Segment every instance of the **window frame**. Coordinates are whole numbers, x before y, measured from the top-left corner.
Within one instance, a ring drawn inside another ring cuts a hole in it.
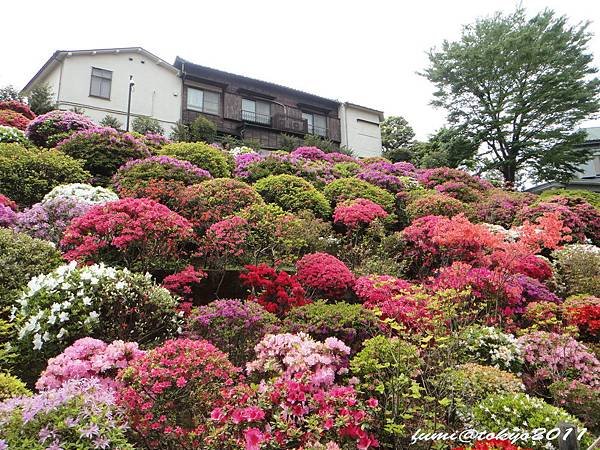
[[[302,118],[307,121],[307,133],[310,134],[322,137],[327,137],[328,129],[328,122],[327,120],[328,116],[322,114],[311,112],[306,111],[302,111]],[[321,117],[324,119],[325,127],[316,127],[324,130],[324,134],[315,133],[315,116]],[[306,115],[311,117],[310,121],[304,117]]]
[[[216,116],[220,116],[222,108],[221,105],[221,92],[216,91],[207,89],[190,86],[186,86],[186,109],[189,110],[199,112],[205,114]],[[202,107],[200,108],[190,105],[189,100],[189,94],[190,90],[193,90],[202,92]],[[206,108],[206,93],[209,93],[217,95],[217,112],[207,111]]]
[[[272,120],[272,103],[264,100],[259,100],[252,98],[243,97],[242,100],[241,112],[241,116],[242,120],[246,120],[255,123],[265,125],[270,125]],[[268,106],[268,114],[265,114],[258,112],[258,105],[261,104]],[[244,109],[244,102],[252,102],[254,106],[254,111]],[[245,119],[244,113],[248,113],[254,116],[253,120]],[[264,116],[268,117],[264,120],[260,119]]]
[[[111,97],[112,89],[113,70],[104,69],[97,67],[91,66],[90,75],[90,80],[89,95],[90,97],[102,99],[110,101]],[[108,95],[107,97],[101,95],[97,95],[93,93],[92,94],[93,79],[98,78],[102,80],[109,80],[109,84]],[[101,71],[110,73],[110,78],[103,76],[93,74],[95,69]]]

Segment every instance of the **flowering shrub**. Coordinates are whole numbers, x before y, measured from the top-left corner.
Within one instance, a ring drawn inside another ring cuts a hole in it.
[[[279,322],[276,316],[268,312],[261,306],[254,302],[244,302],[232,299],[215,300],[208,305],[195,308],[191,313],[186,322],[186,332],[190,337],[207,339],[228,355],[230,360],[237,365],[243,365],[256,357],[253,349],[266,334],[275,330]]]
[[[520,211],[515,220],[515,223],[520,224],[526,220],[530,220],[543,215],[545,213],[556,213],[564,225],[570,229],[570,235],[578,242],[585,243],[586,237],[586,225],[583,219],[572,209],[568,205],[557,202],[540,202],[540,203],[525,207]],[[592,206],[588,205],[592,210]]]
[[[538,390],[548,386],[553,382],[565,379],[579,381],[593,388],[600,386],[600,361],[588,350],[586,346],[578,342],[571,336],[539,331],[519,338],[519,343],[529,376],[524,378],[526,384],[530,390]]]
[[[592,294],[600,292],[600,247],[590,245],[574,244],[553,252],[555,274],[559,287],[561,293],[566,296],[585,293]]]
[[[336,206],[333,217],[333,221],[344,226],[349,230],[354,230],[358,228],[367,226],[374,220],[379,218],[383,219],[389,215],[381,206],[369,200],[360,198],[340,203]]]
[[[412,285],[407,281],[388,275],[370,275],[357,278],[354,287],[354,291],[358,298],[363,302],[367,302],[373,304],[377,304],[391,299],[392,297],[410,289]]]
[[[173,143],[172,141],[161,134],[152,132],[148,132],[143,135],[142,140],[146,146],[150,149],[154,150],[158,150],[165,145]]]
[[[107,342],[118,340],[137,342],[141,345],[147,345],[175,333],[179,325],[179,320],[175,309],[177,302],[166,289],[159,287],[147,276],[100,265],[85,266],[79,269],[72,263],[61,267],[50,273],[32,278],[18,301],[19,308],[14,308],[17,338],[22,366],[31,374],[35,375],[35,368],[44,363],[43,356],[56,356],[76,340],[89,335]]]
[[[118,392],[117,402],[125,408],[128,421],[132,429],[145,444],[147,448],[158,449],[167,447],[174,449],[201,448],[204,434],[211,411],[223,402],[220,390],[224,387],[232,384],[237,375],[237,370],[228,360],[226,356],[209,342],[201,340],[178,339],[168,341],[136,360],[120,373],[118,379],[123,385]]]
[[[301,285],[298,281],[296,276],[291,275],[284,271],[279,271],[264,264],[260,264],[257,266],[247,265],[245,273],[240,274],[240,280],[244,286],[250,287],[251,291],[250,300],[258,302],[262,306],[269,312],[281,316],[285,315],[292,308],[304,305],[311,301],[305,297],[305,292]]]
[[[544,440],[536,440],[531,438],[531,430],[542,428],[549,430],[559,426],[562,422],[570,424],[580,428],[582,423],[562,409],[548,404],[544,400],[521,393],[512,394],[492,395],[473,407],[473,413],[475,425],[486,430],[497,430],[508,429],[514,432],[526,432],[529,439],[519,441],[530,447],[541,450],[547,449],[548,442]],[[592,443],[594,439],[591,435],[587,434],[582,437],[581,443],[584,448]]]
[[[198,167],[208,171],[213,178],[228,177],[231,172],[227,154],[221,150],[205,143],[201,142],[187,143],[179,142],[165,145],[160,149],[159,153],[163,155],[171,156],[181,160],[186,160]]]
[[[24,131],[27,127],[30,122],[30,120],[22,114],[9,109],[0,109],[0,126],[12,127],[22,131]]]
[[[93,207],[84,215],[73,220],[65,232],[60,245],[67,250],[64,256],[67,260],[76,260],[86,262],[104,262],[108,264],[126,266],[135,270],[168,269],[181,265],[188,252],[186,246],[193,236],[191,223],[166,207],[152,200],[128,198]]]
[[[513,192],[496,189],[489,193],[485,200],[477,205],[477,216],[481,222],[499,225],[505,228],[510,228],[520,211],[534,202],[537,197],[533,194],[518,192]]]
[[[444,194],[435,194],[423,195],[408,203],[406,209],[406,213],[411,221],[421,217],[432,215],[439,216],[452,217],[461,214],[472,215],[471,209],[468,205],[457,199]]]
[[[559,196],[569,198],[583,199],[593,206],[598,210],[600,210],[600,193],[578,189],[554,188],[556,189],[552,189],[546,190],[539,195],[540,200],[545,200],[552,197]]]
[[[56,197],[49,200],[34,204],[33,206],[17,214],[15,218],[13,228],[17,231],[29,234],[30,236],[49,241],[58,244],[62,238],[63,234],[65,230],[74,218],[82,216],[93,206],[89,203],[81,202],[76,198],[60,197]]]
[[[237,154],[234,158],[235,164],[234,175],[239,178],[248,179],[250,178],[249,166],[264,159],[265,157],[256,152],[252,151],[253,152],[246,152]]]
[[[54,110],[37,117],[28,124],[26,131],[26,136],[36,145],[42,147],[53,147],[72,133],[81,130],[88,130],[96,127],[93,121],[83,115],[68,111]]]
[[[561,311],[561,305],[551,302],[540,301],[542,302],[531,302],[527,305],[522,318],[523,321],[527,326],[526,330],[530,332],[539,331],[546,331],[559,333],[565,331],[564,329]]]
[[[266,202],[279,205],[283,210],[294,212],[305,210],[312,211],[317,217],[326,217],[330,215],[331,211],[328,202],[321,192],[320,192],[306,180],[292,175],[283,174],[281,175],[272,175],[258,181],[254,186],[256,190]]]
[[[519,372],[523,363],[523,358],[519,341],[513,335],[504,333],[496,328],[477,325],[473,325],[464,329],[460,334],[461,342],[461,347],[467,359],[476,362],[512,372]]]
[[[67,183],[85,182],[89,180],[90,174],[84,170],[80,162],[58,151],[52,150],[28,149],[16,144],[0,144],[0,192],[9,197],[21,205],[30,205],[39,201],[56,186]]]
[[[26,286],[31,276],[42,274],[52,270],[60,265],[62,261],[60,253],[48,242],[32,238],[27,235],[0,227],[0,318],[6,318],[6,310],[12,306],[14,301],[19,295],[21,289]]]
[[[11,110],[23,115],[28,119],[31,120],[35,118],[35,114],[31,111],[30,107],[26,104],[16,100],[8,100],[6,101],[0,101],[0,110]]]
[[[157,180],[150,180],[145,183],[137,185],[135,188],[125,190],[121,193],[127,197],[138,198],[144,198],[153,200],[166,206],[172,210],[177,212],[181,201],[181,193],[186,189],[186,185],[182,182],[159,179]]]
[[[569,325],[576,326],[583,340],[590,341],[596,341],[600,335],[600,298],[589,296],[582,296],[581,298],[571,297],[563,303],[563,313]]]
[[[90,172],[101,183],[107,183],[120,166],[131,160],[150,157],[150,152],[144,143],[129,133],[123,133],[110,128],[92,128],[75,132],[58,144],[57,149],[71,156],[84,162],[84,168]]]
[[[489,439],[491,440],[479,440],[475,441],[472,445],[467,446],[455,447],[451,450],[532,450],[527,448],[521,447],[514,444],[509,440]]]
[[[203,270],[194,268],[191,264],[181,271],[167,276],[163,279],[162,286],[174,295],[178,295],[186,302],[180,306],[186,312],[193,301],[193,287],[201,282],[207,275]]]
[[[366,181],[374,185],[382,188],[394,194],[404,190],[404,184],[402,180],[399,176],[384,172],[368,166],[362,169],[355,177],[361,180]]]
[[[0,372],[0,403],[8,399],[18,397],[31,395],[31,393],[23,382],[17,378],[7,373]]]
[[[288,332],[293,333],[303,332],[318,340],[324,340],[328,337],[335,337],[344,342],[355,353],[361,348],[363,341],[377,334],[382,332],[378,317],[371,311],[358,304],[350,304],[343,302],[328,304],[321,300],[316,302],[292,309],[286,317],[283,326]]]
[[[1,206],[5,206],[10,209],[14,211],[18,211],[18,205],[13,201],[11,199],[4,195],[0,194],[0,204]]]
[[[0,403],[0,445],[4,444],[5,449],[22,449],[25,442],[29,448],[49,449],[84,448],[116,448],[124,450],[133,450],[134,446],[127,441],[126,434],[127,427],[122,413],[114,404],[114,397],[112,391],[105,388],[95,379],[71,380],[57,390],[44,391],[31,397],[20,397]]]
[[[297,272],[297,278],[300,284],[316,293],[320,293],[329,298],[344,297],[353,286],[355,281],[354,274],[338,259],[334,256],[326,253],[314,253],[303,256],[296,264]]]
[[[290,153],[291,158],[303,159],[315,161],[326,160],[328,155],[320,149],[316,147],[299,147]]]
[[[554,382],[549,389],[555,404],[559,406],[575,416],[579,419],[590,429],[598,434],[600,423],[600,391],[578,381],[565,381]]]
[[[140,187],[144,187],[150,180],[162,180],[176,182],[182,182],[185,186],[197,183],[212,177],[207,171],[199,168],[191,163],[167,156],[153,156],[145,159],[130,160],[119,168],[113,178],[113,183],[118,191],[123,195],[125,195],[130,192],[135,193]]]
[[[297,334],[286,333],[282,334],[268,334],[255,346],[256,359],[246,365],[246,370],[250,375],[254,373],[270,374],[283,379],[293,380],[299,375],[305,375],[309,374],[310,380],[315,386],[327,386],[334,383],[336,376],[347,373],[348,357],[351,349],[337,338],[329,337],[322,342],[314,340],[307,334],[301,332]]]
[[[12,228],[16,220],[17,214],[14,209],[8,206],[4,205],[0,203],[0,227]]]
[[[138,343],[115,341],[109,344],[97,339],[86,337],[76,341],[59,355],[48,360],[48,365],[36,383],[36,389],[43,390],[60,388],[68,381],[72,379],[90,378],[94,377],[100,379],[103,385],[110,388],[117,388],[114,379],[118,370],[125,368],[134,360],[142,356],[144,352],[138,349]]]
[[[9,126],[0,125],[0,143],[15,143],[23,145],[27,145],[28,141],[23,131],[15,127]]]
[[[337,203],[358,198],[362,198],[370,200],[379,205],[388,212],[392,212],[395,205],[395,199],[393,195],[385,190],[366,181],[361,180],[357,178],[342,178],[329,183],[325,188],[323,192],[326,198],[331,202],[334,207]]]
[[[98,186],[93,186],[88,184],[76,183],[66,184],[55,187],[47,194],[43,197],[43,202],[47,202],[56,198],[73,198],[81,202],[93,205],[103,204],[112,201],[118,200],[120,198],[115,193],[108,189]]]
[[[193,223],[196,229],[203,230],[215,223],[249,206],[263,203],[262,198],[251,186],[241,181],[227,178],[215,178],[190,187],[181,192],[180,203],[177,208],[178,212]]]
[[[459,184],[473,191],[483,192],[493,187],[489,182],[478,177],[472,176],[461,170],[444,167],[440,168],[426,169],[418,173],[418,179],[425,187],[430,188],[443,187],[437,191],[446,192],[451,196],[455,196],[460,199],[460,195],[455,195],[459,192],[449,186],[454,183]],[[470,201],[463,198],[462,201]]]
[[[225,268],[230,264],[240,259],[245,254],[245,245],[249,232],[249,228],[247,220],[233,215],[232,217],[222,220],[211,225],[206,232],[200,249],[199,254],[206,256],[210,265],[215,265],[219,267]]]

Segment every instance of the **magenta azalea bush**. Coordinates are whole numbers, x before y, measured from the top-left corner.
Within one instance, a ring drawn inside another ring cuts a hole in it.
[[[72,133],[82,130],[87,130],[95,128],[96,124],[87,117],[83,115],[68,111],[55,110],[39,116],[34,119],[27,125],[26,134],[27,138],[36,145],[42,147],[53,147]]]

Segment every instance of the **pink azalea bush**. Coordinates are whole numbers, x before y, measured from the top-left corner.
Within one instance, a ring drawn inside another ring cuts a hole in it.
[[[404,291],[409,290],[412,285],[410,282],[388,275],[370,275],[357,278],[354,287],[354,291],[358,298],[363,302],[367,302],[376,304],[388,300]]]
[[[352,230],[369,225],[374,219],[383,219],[388,217],[388,213],[380,206],[370,200],[361,198],[339,203],[336,207],[334,211],[333,221],[344,226],[349,230]]]
[[[355,280],[354,276],[344,263],[332,255],[319,252],[303,256],[296,264],[298,281],[306,288],[321,293],[330,298],[342,297],[353,287]]]
[[[48,365],[36,383],[36,389],[42,390],[61,388],[68,380],[94,377],[99,379],[106,387],[116,388],[115,378],[117,371],[126,367],[134,360],[142,356],[145,352],[139,349],[137,343],[117,341],[107,344],[100,340],[88,337],[77,340],[59,355],[48,360]]]
[[[53,147],[72,133],[81,130],[88,130],[96,127],[93,121],[83,115],[68,111],[54,110],[42,115],[38,116],[27,125],[26,136],[36,145],[42,147]]]

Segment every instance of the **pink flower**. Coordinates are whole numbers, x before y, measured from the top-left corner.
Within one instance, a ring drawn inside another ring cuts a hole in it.
[[[264,440],[264,436],[262,432],[256,428],[249,428],[244,431],[244,436],[246,445],[245,450],[260,450],[260,443]]]

